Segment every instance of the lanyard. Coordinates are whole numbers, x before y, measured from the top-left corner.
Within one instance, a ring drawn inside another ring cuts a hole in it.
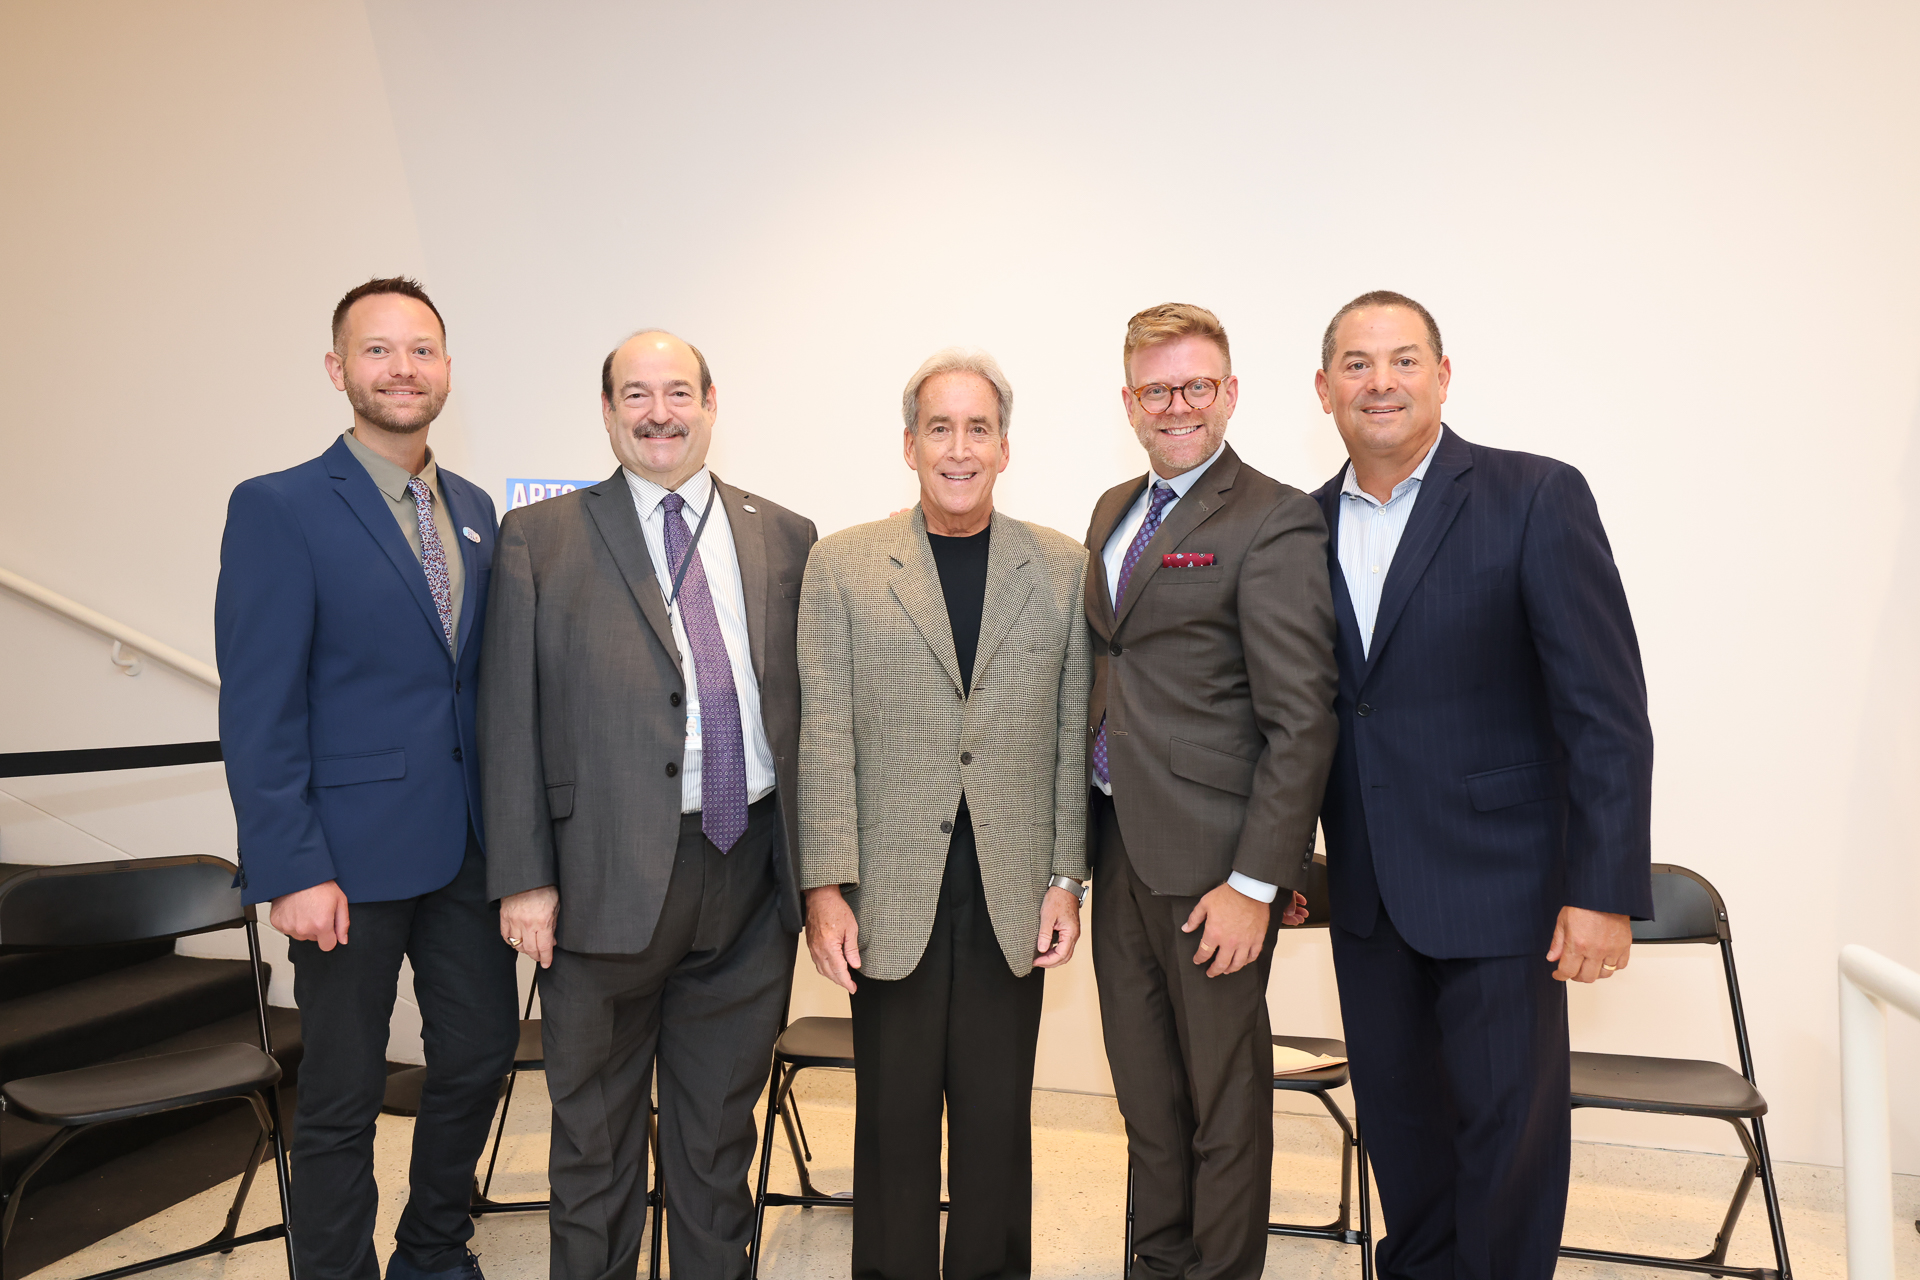
[[[709,500],[694,531],[683,560],[674,575],[670,590],[666,599],[667,606],[671,609],[677,600],[681,586],[697,551],[697,546],[706,526],[717,497],[717,483],[714,483],[710,493]]]

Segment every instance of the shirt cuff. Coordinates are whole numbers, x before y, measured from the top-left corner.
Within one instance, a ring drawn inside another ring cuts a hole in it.
[[[1272,884],[1255,880],[1236,871],[1231,873],[1227,881],[1228,886],[1248,897],[1264,903],[1271,904],[1277,896],[1277,887]]]

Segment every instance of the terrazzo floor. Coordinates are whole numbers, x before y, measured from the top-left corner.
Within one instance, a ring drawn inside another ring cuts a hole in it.
[[[1121,1263],[1126,1146],[1112,1098],[1040,1091],[1034,1098],[1035,1278],[1118,1277]],[[1589,1246],[1686,1255],[1705,1253],[1738,1175],[1740,1161],[1727,1157],[1576,1142],[1566,1241]],[[1845,1277],[1841,1171],[1823,1166],[1778,1164],[1792,1269],[1803,1280]],[[1279,1220],[1326,1221],[1335,1215],[1338,1174],[1337,1130],[1325,1119],[1276,1113],[1273,1215]],[[35,1280],[67,1280],[203,1241],[217,1230],[234,1189],[228,1182],[36,1273]],[[852,1214],[834,1210],[785,1208],[769,1212],[760,1273],[769,1280],[819,1280],[847,1275]],[[851,1188],[852,1078],[847,1072],[804,1072],[796,1091],[814,1152],[813,1181],[824,1191]],[[536,1073],[521,1077],[492,1194],[497,1199],[543,1197],[547,1121],[544,1077]],[[481,1218],[472,1244],[489,1280],[546,1280],[547,1225],[542,1214],[502,1214]],[[383,1115],[376,1140],[376,1168],[382,1186],[377,1246],[384,1261],[405,1196],[405,1174],[412,1121]],[[1267,1250],[1266,1278],[1359,1277],[1359,1250],[1337,1243],[1273,1238]],[[170,1280],[278,1280],[285,1275],[282,1248],[275,1241],[149,1273]],[[1920,1278],[1920,1239],[1911,1224],[1920,1214],[1920,1176],[1895,1179],[1897,1274]],[[1736,1235],[1730,1261],[1737,1265],[1772,1265],[1764,1213],[1756,1187]],[[1572,1280],[1685,1274],[1563,1260],[1557,1274]],[[250,1196],[242,1230],[268,1225],[278,1216],[272,1182],[263,1177]],[[783,1140],[773,1154],[773,1187],[798,1190]]]

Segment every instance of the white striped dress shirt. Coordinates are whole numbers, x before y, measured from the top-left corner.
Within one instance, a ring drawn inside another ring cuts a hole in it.
[[[1351,461],[1347,467],[1341,494],[1338,556],[1356,617],[1364,655],[1369,654],[1386,576],[1417,500],[1422,483],[1439,442],[1439,434],[1415,470],[1395,487],[1384,504],[1359,487]]]

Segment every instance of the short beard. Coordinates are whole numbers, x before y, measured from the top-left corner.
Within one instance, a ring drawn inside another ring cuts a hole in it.
[[[380,401],[372,389],[349,380],[344,389],[350,404],[358,416],[382,430],[395,435],[409,435],[425,431],[439,415],[444,404],[444,395],[435,397],[429,388],[422,386],[427,395],[419,406],[411,410],[399,410]]]

